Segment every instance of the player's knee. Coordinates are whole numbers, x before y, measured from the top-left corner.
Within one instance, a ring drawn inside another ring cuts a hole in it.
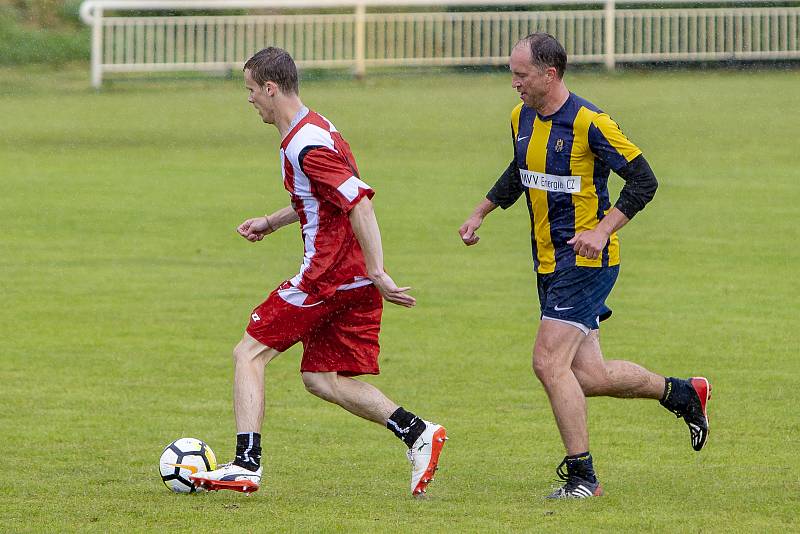
[[[585,396],[589,397],[594,396],[602,396],[606,394],[610,380],[607,370],[604,366],[589,369],[573,366],[572,370]]]
[[[552,368],[545,363],[538,359],[534,358],[532,367],[535,375],[539,380],[539,381],[544,383],[547,382],[549,378],[552,374]]]
[[[233,351],[233,358],[235,364],[244,364],[249,363],[256,359],[258,352],[252,350],[245,342],[241,342],[237,344]]]
[[[240,363],[244,361],[246,356],[242,341],[234,347],[232,353],[234,364]]]
[[[553,355],[547,351],[539,348],[533,354],[532,366],[534,373],[541,382],[546,383],[553,379],[557,369]]]
[[[336,384],[327,373],[322,373],[302,372],[302,381],[307,391],[312,394],[325,400],[332,401],[336,398]]]
[[[603,390],[602,386],[595,380],[587,375],[574,372],[574,373],[584,395],[584,396],[588,397],[601,395]]]
[[[242,339],[233,350],[233,358],[235,364],[247,364],[259,361],[265,365],[274,356],[270,353],[275,352],[261,345],[257,346]]]

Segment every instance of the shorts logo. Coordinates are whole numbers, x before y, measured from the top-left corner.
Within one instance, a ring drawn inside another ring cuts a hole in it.
[[[554,308],[555,311],[563,311],[572,309],[575,307],[560,307],[556,305]]]
[[[260,316],[257,313],[254,312],[251,316],[252,320],[256,322],[261,320]]]
[[[556,142],[554,147],[556,152],[562,152],[562,151],[564,147],[564,140],[559,138]]]
[[[524,169],[520,169],[521,182],[525,187],[552,192],[567,193],[579,193],[581,190],[581,180],[580,176],[563,176],[531,171]]]

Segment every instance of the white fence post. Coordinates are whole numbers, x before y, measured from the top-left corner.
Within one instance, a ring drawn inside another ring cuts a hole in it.
[[[103,9],[100,5],[95,5],[92,14],[92,39],[91,58],[92,68],[91,72],[92,86],[95,88],[100,88],[102,84],[102,71],[103,33],[102,23],[103,15]]]
[[[365,21],[366,17],[366,7],[364,2],[360,2],[356,5],[355,14],[355,54],[354,73],[357,78],[364,78],[366,71],[365,53],[366,27]]]
[[[605,49],[604,53],[605,59],[605,65],[608,70],[614,70],[616,61],[615,58],[615,40],[616,36],[615,21],[615,0],[606,0],[604,13],[605,21]]]

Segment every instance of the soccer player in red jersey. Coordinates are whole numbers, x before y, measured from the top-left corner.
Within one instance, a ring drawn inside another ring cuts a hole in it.
[[[285,226],[299,222],[304,244],[304,257],[299,273],[279,286],[252,313],[245,334],[234,350],[234,403],[237,432],[236,459],[214,471],[197,473],[191,478],[198,487],[249,492],[258,490],[262,473],[260,436],[264,409],[264,372],[266,364],[299,341],[304,347],[300,370],[307,391],[360,417],[387,427],[407,445],[412,469],[411,494],[423,495],[433,476],[447,435],[444,427],[421,419],[399,406],[373,386],[351,377],[363,374],[378,374],[379,334],[383,300],[410,308],[416,304],[407,287],[399,287],[384,270],[381,238],[372,205],[373,190],[361,179],[350,147],[330,121],[304,106],[298,95],[298,76],[294,61],[286,51],[271,46],[255,54],[244,66],[244,76],[250,101],[264,122],[276,126],[281,136],[280,152],[284,187],[289,193],[291,205],[266,216],[248,219],[237,228],[240,236],[254,243]]]

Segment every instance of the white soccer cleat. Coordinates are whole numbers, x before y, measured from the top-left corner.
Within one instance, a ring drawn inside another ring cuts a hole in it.
[[[425,421],[426,428],[408,451],[407,455],[412,467],[411,482],[411,491],[413,496],[421,496],[425,494],[428,484],[433,481],[434,474],[437,469],[440,454],[447,438],[446,429],[440,425]]]
[[[259,490],[262,471],[262,467],[259,467],[257,471],[252,471],[231,463],[221,465],[217,470],[203,472],[199,472],[189,477],[194,485],[199,489],[201,488],[210,491],[215,491],[223,489],[236,491],[244,493],[251,493]]]

